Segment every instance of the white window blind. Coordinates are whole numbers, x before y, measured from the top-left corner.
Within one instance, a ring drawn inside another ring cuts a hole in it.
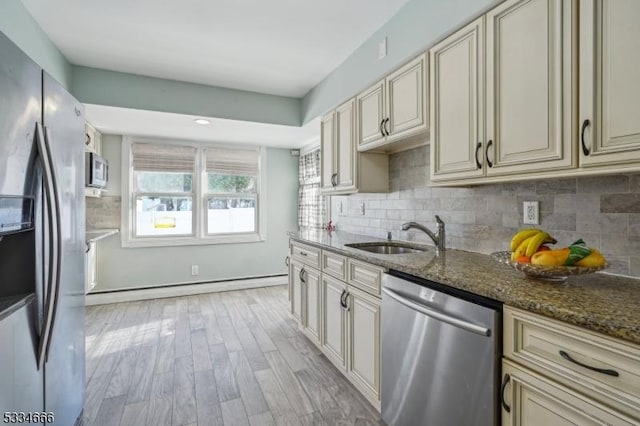
[[[206,148],[206,167],[208,173],[249,176],[257,176],[259,168],[259,153],[258,149],[233,149],[220,147]]]
[[[187,146],[158,144],[134,143],[132,146],[132,161],[134,170],[139,171],[168,172],[184,172],[191,173],[195,171],[196,152],[196,148]]]

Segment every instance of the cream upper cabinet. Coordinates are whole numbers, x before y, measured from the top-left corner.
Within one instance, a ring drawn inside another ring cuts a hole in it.
[[[415,135],[424,133],[428,128],[427,73],[427,55],[423,54],[413,60],[364,91],[356,97],[358,114],[358,150],[366,150],[380,148]]]
[[[581,130],[580,153],[580,165],[586,167],[601,165],[617,165],[640,161],[640,109],[638,105],[640,97],[640,26],[638,20],[640,16],[640,2],[636,0],[581,0],[580,5],[580,84],[579,92],[580,106],[579,132]]]
[[[85,151],[89,151],[101,154],[102,142],[102,135],[89,123],[85,121]]]
[[[321,123],[321,146],[322,154],[321,158],[322,166],[322,192],[355,192],[356,187],[355,176],[356,171],[355,142],[355,103],[353,99],[340,106],[330,113],[324,116]]]
[[[377,145],[386,138],[382,127],[386,117],[385,104],[385,83],[383,79],[357,96],[358,121],[359,129],[358,147],[362,147],[366,145]]]
[[[484,176],[483,142],[484,138],[483,74],[484,64],[483,44],[484,30],[484,17],[481,17],[433,47],[430,51],[430,84],[431,94],[430,98],[431,148],[431,180],[455,179]]]
[[[359,153],[356,149],[356,99],[352,98],[323,117],[321,124],[321,150],[322,190],[323,194],[346,194],[358,192],[388,192],[388,155],[381,153]]]
[[[577,165],[575,145],[575,129],[573,118],[577,112],[574,103],[573,79],[576,66],[574,55],[576,39],[574,28],[577,9],[575,1],[537,0],[507,0],[486,14],[486,135],[485,158],[487,176],[523,173],[537,171],[572,168]]]
[[[321,121],[321,186],[323,191],[332,191],[336,185],[335,179],[337,174],[336,169],[336,157],[335,148],[336,140],[334,125],[335,127],[335,114],[332,110],[332,112],[324,116]]]
[[[347,367],[348,374],[357,386],[372,399],[379,400],[380,396],[380,318],[381,306],[380,299],[373,297],[362,291],[349,287],[347,299],[349,326],[348,335],[349,361]]]
[[[516,178],[536,173],[577,168],[577,132],[574,125],[577,115],[575,85],[577,81],[576,45],[577,6],[575,1],[533,0],[508,0],[430,49],[431,69],[431,181],[436,182],[480,182],[488,177]]]

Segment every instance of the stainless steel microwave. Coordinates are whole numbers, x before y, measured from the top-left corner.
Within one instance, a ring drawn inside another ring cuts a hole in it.
[[[85,159],[86,168],[86,186],[94,188],[105,188],[108,180],[108,163],[105,159],[93,152],[85,152],[86,160]]]

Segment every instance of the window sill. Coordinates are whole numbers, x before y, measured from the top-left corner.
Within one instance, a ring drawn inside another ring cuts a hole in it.
[[[122,243],[122,247],[127,248],[158,247],[188,246],[207,245],[229,244],[248,243],[263,242],[266,238],[262,235],[255,233],[250,234],[236,235],[229,235],[210,237],[197,238],[189,236],[185,237],[149,238],[127,239],[123,233]]]

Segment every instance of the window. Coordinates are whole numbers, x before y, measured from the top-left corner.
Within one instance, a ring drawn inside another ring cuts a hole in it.
[[[300,156],[299,161],[299,186],[298,209],[298,224],[300,228],[306,228],[323,229],[323,219],[325,215],[325,203],[321,194],[320,184],[321,180],[320,169],[320,148]]]
[[[260,207],[264,202],[264,191],[260,191],[261,175],[264,171],[264,150],[260,148],[143,140],[126,137],[123,146],[124,191],[129,195],[123,198],[123,246],[142,246],[204,244],[259,241],[264,239],[265,229],[264,219]]]

